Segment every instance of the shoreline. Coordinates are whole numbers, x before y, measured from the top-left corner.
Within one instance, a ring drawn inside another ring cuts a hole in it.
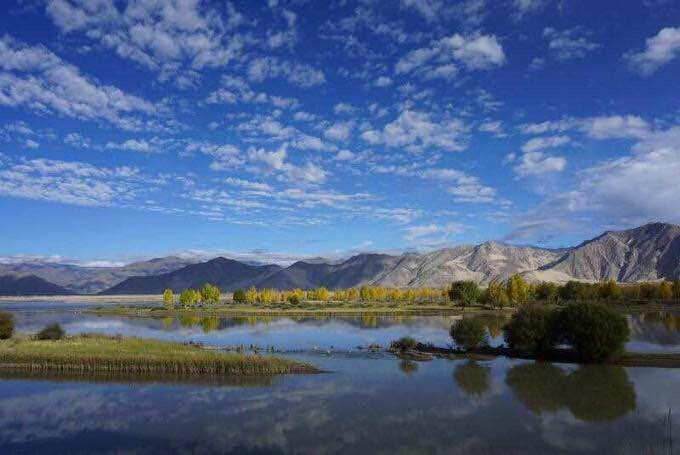
[[[541,357],[502,346],[494,347],[488,346],[466,351],[459,349],[436,347],[419,343],[414,349],[405,351],[388,350],[398,357],[403,356],[412,360],[429,360],[428,357],[455,359],[463,358],[482,361],[503,357],[513,359],[532,360],[537,362],[562,363],[585,365],[590,364],[580,360],[574,351],[569,349],[555,349],[545,356]],[[630,352],[626,351],[618,357],[606,361],[600,364],[628,367],[675,368],[680,368],[680,353],[652,353]]]

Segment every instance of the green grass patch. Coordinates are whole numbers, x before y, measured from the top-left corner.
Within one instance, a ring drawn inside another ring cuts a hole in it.
[[[209,351],[196,346],[155,340],[126,337],[107,337],[95,335],[85,335],[64,338],[60,340],[41,340],[17,337],[0,342],[0,368],[52,372],[57,371],[91,373],[160,374],[193,376],[248,375],[298,373],[317,373],[317,369],[310,365],[292,360],[276,357]]]

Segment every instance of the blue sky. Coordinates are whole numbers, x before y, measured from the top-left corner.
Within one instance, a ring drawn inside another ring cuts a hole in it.
[[[296,1],[241,2],[186,0],[25,0],[5,3],[0,21],[0,163],[1,257],[37,256],[83,261],[121,261],[180,252],[197,252],[279,260],[303,256],[341,256],[360,251],[426,250],[448,245],[496,240],[553,247],[572,245],[602,232],[654,221],[680,222],[680,3],[660,0],[613,2],[529,0],[447,2],[436,0],[334,2]]]

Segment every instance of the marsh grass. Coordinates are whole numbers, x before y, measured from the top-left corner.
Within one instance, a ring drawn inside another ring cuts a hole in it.
[[[195,346],[155,340],[126,337],[107,337],[95,335],[67,337],[61,340],[40,340],[25,338],[13,338],[0,343],[0,368],[19,370],[63,372],[181,375],[244,375],[302,373],[312,373],[319,372],[313,366],[287,359],[265,356],[208,351]]]

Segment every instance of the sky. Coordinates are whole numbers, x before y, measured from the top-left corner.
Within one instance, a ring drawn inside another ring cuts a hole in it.
[[[371,251],[425,251],[452,245],[495,241],[551,247],[571,246],[608,230],[628,228],[652,221],[680,222],[680,3],[676,1],[482,0],[243,1],[161,0],[5,0],[0,23],[0,253],[4,261],[31,257],[105,264],[176,253],[224,254],[257,258],[339,256]]]

